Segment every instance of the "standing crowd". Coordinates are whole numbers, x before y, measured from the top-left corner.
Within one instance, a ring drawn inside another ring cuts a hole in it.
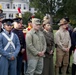
[[[3,16],[3,12],[0,8],[0,75],[59,75],[60,71],[62,74],[63,75],[67,75],[67,72],[69,72],[70,64],[70,57],[72,53],[73,55],[73,61],[71,71],[71,75],[76,75],[76,27],[73,29],[70,24],[69,22],[69,18],[62,18],[59,22],[59,28],[54,35],[51,21],[51,17],[48,15],[46,15],[43,19],[42,24],[40,20],[40,19],[32,17],[29,18],[28,23],[28,27],[25,29],[23,29],[22,17],[17,17],[13,19],[4,19]],[[53,58],[54,54],[54,51],[56,47],[56,58],[55,67],[54,64]],[[3,24],[3,28],[2,26]]]

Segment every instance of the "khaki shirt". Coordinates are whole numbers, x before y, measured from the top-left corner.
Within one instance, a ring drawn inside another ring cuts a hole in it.
[[[55,34],[55,44],[57,44],[57,48],[58,47],[63,50],[65,51],[66,48],[70,48],[71,46],[71,39],[68,31],[67,30],[63,30],[61,27]]]
[[[37,54],[42,51],[44,51],[45,53],[46,47],[46,43],[43,33],[40,31],[36,32],[33,28],[26,34],[26,42],[27,54],[28,58],[34,57],[38,57]]]

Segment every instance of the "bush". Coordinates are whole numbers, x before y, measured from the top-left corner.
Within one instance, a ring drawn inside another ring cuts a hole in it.
[[[52,25],[53,29],[54,30],[58,30],[59,28],[59,26],[57,25]]]

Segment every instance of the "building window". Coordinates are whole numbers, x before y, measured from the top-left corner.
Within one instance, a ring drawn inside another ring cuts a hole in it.
[[[11,14],[9,14],[9,17],[11,17]]]
[[[6,13],[4,13],[4,18],[6,18]]]
[[[11,15],[12,17],[13,19],[13,14]]]
[[[23,9],[26,9],[26,5],[24,3]]]
[[[15,9],[15,4],[13,4],[13,9]]]
[[[21,4],[18,4],[18,8],[21,8]]]
[[[9,9],[10,8],[10,4],[6,4],[7,8]]]
[[[13,19],[11,18],[13,18],[13,14],[9,14],[9,18]]]
[[[31,8],[29,8],[29,11],[31,11]]]

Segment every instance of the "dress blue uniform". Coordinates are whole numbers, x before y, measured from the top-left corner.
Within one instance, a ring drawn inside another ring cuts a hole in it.
[[[1,33],[0,34],[0,75],[8,75],[9,72],[9,75],[17,75],[16,71],[17,73],[16,69],[17,65],[16,67],[17,64],[17,62],[16,58],[19,52],[20,48],[20,44],[19,39],[16,34],[15,34],[12,32],[11,31],[9,35],[9,33],[6,29]],[[5,19],[3,23],[5,23],[10,26],[12,21],[13,20],[7,19]],[[12,55],[15,59],[13,60],[11,60]]]
[[[23,53],[21,52],[23,48],[24,50],[26,47],[25,38],[23,33],[22,30],[18,29],[20,28],[15,28],[12,30],[16,35],[17,33],[18,39],[19,37],[20,45],[21,45],[19,53],[17,59],[17,75],[20,75],[21,73],[22,64],[23,58]],[[14,21],[18,24],[20,24],[21,18],[15,18]]]

